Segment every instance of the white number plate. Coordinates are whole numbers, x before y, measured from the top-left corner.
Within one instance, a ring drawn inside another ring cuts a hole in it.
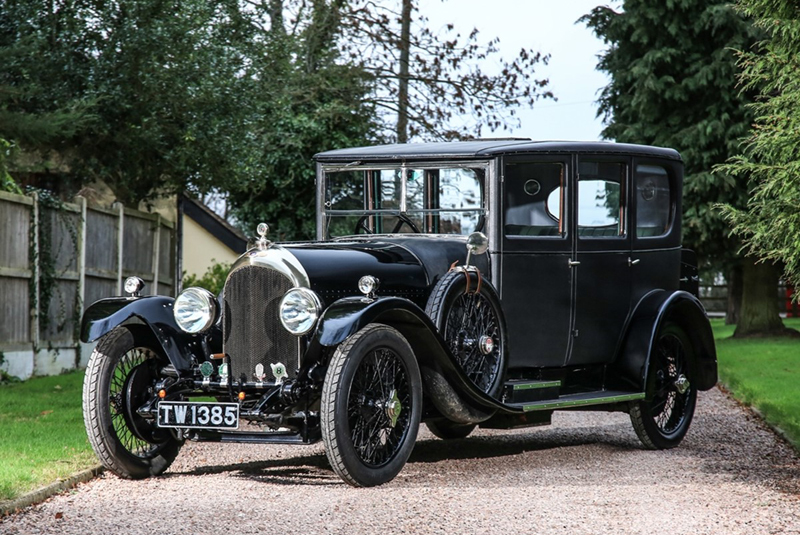
[[[239,405],[234,403],[190,402],[162,401],[158,403],[158,412],[157,423],[158,427],[209,429],[238,429],[239,423]]]

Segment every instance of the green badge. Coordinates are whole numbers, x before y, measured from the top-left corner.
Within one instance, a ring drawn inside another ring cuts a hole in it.
[[[214,370],[214,366],[208,361],[206,361],[202,363],[200,367],[200,371],[204,378],[209,378],[212,374]]]

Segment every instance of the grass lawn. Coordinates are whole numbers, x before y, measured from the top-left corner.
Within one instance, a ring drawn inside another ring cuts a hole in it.
[[[722,319],[713,319],[712,323],[717,345],[720,382],[728,388],[737,399],[758,409],[769,423],[780,428],[793,443],[796,449],[800,449],[800,339],[780,338],[751,339],[741,340],[731,338],[735,326],[725,326]],[[800,330],[800,318],[791,318],[783,320],[786,326]]]
[[[37,378],[25,382],[0,385],[0,500],[10,499],[94,465],[97,461],[88,442],[82,418],[81,395],[84,373],[80,371],[60,376]]]

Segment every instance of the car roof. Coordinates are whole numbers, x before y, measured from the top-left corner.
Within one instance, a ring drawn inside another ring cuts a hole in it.
[[[318,162],[333,163],[364,161],[421,160],[434,158],[471,159],[521,153],[538,153],[542,154],[577,153],[614,154],[648,156],[680,161],[680,154],[673,149],[641,145],[591,141],[535,141],[525,138],[502,138],[470,141],[397,144],[380,145],[333,150],[319,153],[314,157]]]

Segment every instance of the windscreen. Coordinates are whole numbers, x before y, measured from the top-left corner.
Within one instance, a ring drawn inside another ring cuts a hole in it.
[[[363,168],[331,169],[325,171],[324,235],[329,238],[361,234],[419,233],[467,235],[482,228],[484,216],[484,188],[486,164],[478,166],[431,166],[384,168]]]

